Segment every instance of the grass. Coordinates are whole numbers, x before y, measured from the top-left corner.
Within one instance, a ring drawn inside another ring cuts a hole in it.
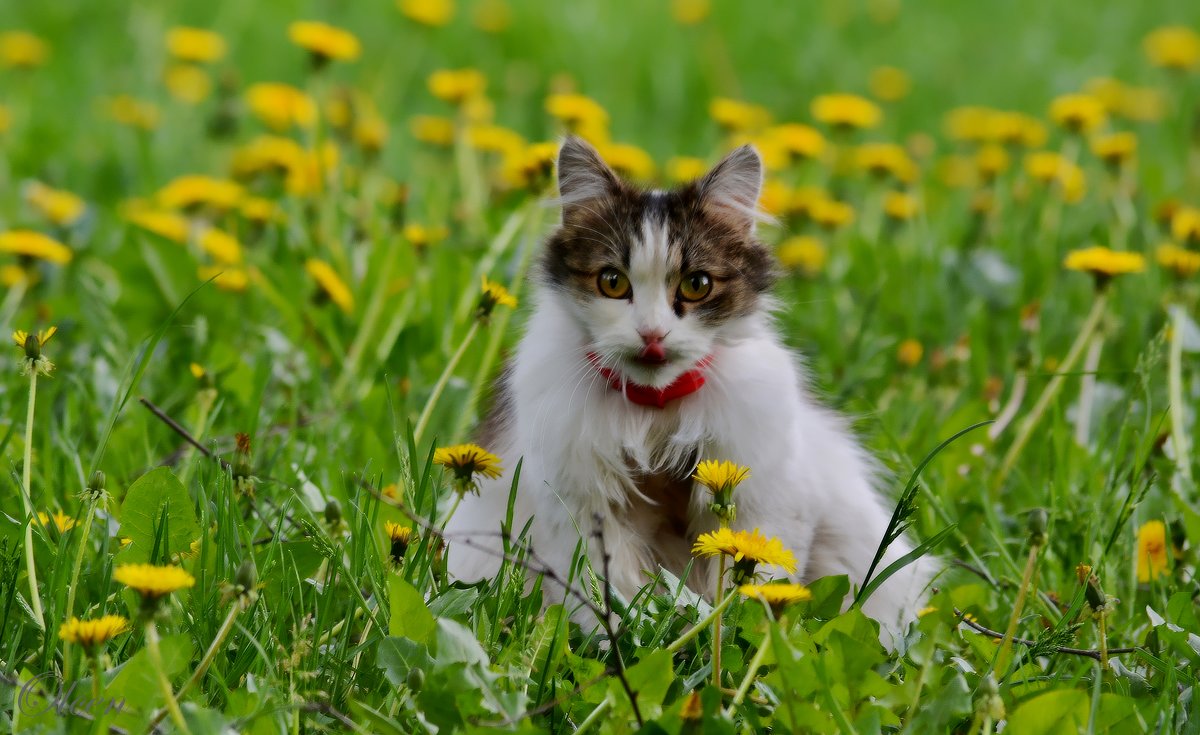
[[[18,348],[0,386],[0,726],[23,732],[243,731],[466,732],[995,732],[1195,732],[1197,492],[1195,451],[1176,452],[1196,432],[1198,284],[1155,263],[1156,247],[1172,238],[1160,204],[1200,205],[1200,145],[1194,136],[1200,76],[1154,68],[1140,45],[1160,25],[1200,26],[1195,4],[890,2],[720,3],[696,26],[673,21],[668,3],[512,3],[509,28],[488,34],[471,22],[477,2],[462,2],[448,27],[422,27],[388,4],[55,2],[0,7],[0,29],[30,29],[51,46],[39,68],[0,72],[0,230],[37,229],[72,248],[67,265],[1,253],[0,331],[60,327],[43,349],[57,368],[38,382],[32,423]],[[884,64],[906,71],[912,91],[885,104],[879,128],[825,137],[845,151],[866,140],[903,143],[920,171],[909,185],[837,170],[838,153],[771,173],[776,187],[819,186],[855,207],[851,224],[825,231],[790,209],[762,235],[774,246],[797,234],[817,238],[827,257],[808,271],[795,266],[779,284],[780,329],[806,358],[818,392],[846,414],[888,471],[887,493],[904,502],[895,520],[945,561],[927,611],[894,652],[879,647],[873,622],[842,604],[852,591],[844,578],[812,581],[812,599],[778,611],[734,597],[718,615],[665,571],[634,600],[604,599],[580,563],[578,605],[613,606],[620,624],[592,631],[571,623],[563,606],[542,610],[541,583],[525,586],[525,568],[539,563],[515,543],[498,577],[472,586],[445,578],[443,550],[430,529],[452,504],[451,482],[431,461],[433,447],[466,441],[527,312],[529,263],[555,214],[537,203],[549,179],[498,187],[496,155],[417,141],[409,130],[413,115],[461,115],[425,88],[430,71],[471,66],[486,74],[495,120],[532,142],[556,139],[563,127],[543,110],[547,93],[572,86],[608,110],[612,139],[641,146],[659,166],[678,154],[715,160],[730,138],[708,115],[718,95],[763,104],[778,121],[813,122],[809,104],[818,93],[869,93],[871,71]],[[247,287],[232,291],[195,234],[180,244],[129,223],[129,204],[186,173],[228,176],[236,149],[269,130],[240,102],[247,84],[280,80],[326,101],[348,88],[369,99],[391,135],[371,156],[328,124],[282,132],[307,150],[332,140],[341,153],[317,190],[299,195],[268,175],[247,184],[280,208],[267,225],[201,208],[188,217],[227,229],[240,243]],[[1020,145],[1006,147],[1012,163],[992,184],[952,181],[952,163],[979,148],[948,133],[946,114],[966,104],[1018,111],[1040,118],[1049,135],[1040,146],[1079,162],[1087,191],[1078,202],[1030,179]],[[1156,90],[1162,109],[1151,121],[1112,115],[1103,128],[1136,132],[1139,152],[1120,180],[1078,139],[1045,118],[1051,101],[1099,76]],[[215,29],[230,53],[207,68],[216,90],[196,106],[172,98],[163,86],[165,30],[180,23]],[[358,35],[364,56],[313,73],[285,29],[296,18],[323,18]],[[152,627],[141,623],[139,597],[112,579],[115,564],[179,563],[196,583],[165,598]],[[1117,276],[1100,292],[1088,274],[1062,268],[1067,252],[1095,243],[1146,255],[1146,272]],[[94,657],[57,635],[68,615],[126,615],[133,623]],[[32,180],[71,191],[87,203],[80,219],[57,225],[26,199]],[[106,102],[120,93],[155,103],[160,117],[150,131],[116,122]],[[481,275],[506,285],[522,302],[479,322],[475,312]],[[884,192],[904,188],[921,201],[915,218],[893,223],[881,211]],[[353,303],[343,310],[305,266],[321,258],[347,286]],[[391,563],[386,520],[413,529],[402,566]],[[72,707],[48,708],[58,681],[78,684]],[[722,682],[712,683],[713,621],[720,615]],[[964,429],[998,418],[1023,383],[1012,422]],[[84,492],[103,470],[106,497],[93,505]],[[412,225],[447,231],[424,247]],[[1150,557],[1167,559],[1161,573],[1138,576]],[[75,526],[37,518],[61,510]]]

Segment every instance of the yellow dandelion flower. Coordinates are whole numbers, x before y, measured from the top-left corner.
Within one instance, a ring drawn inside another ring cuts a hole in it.
[[[454,0],[397,0],[398,7],[402,14],[417,23],[430,27],[441,27],[449,24],[453,18],[455,10]]]
[[[26,31],[15,30],[0,32],[0,66],[12,68],[22,68],[29,69],[41,66],[45,63],[49,56],[49,47],[44,40],[33,34]]]
[[[762,601],[774,607],[782,607],[787,605],[812,599],[811,591],[803,585],[792,583],[775,583],[762,585],[756,584],[744,584],[739,587],[739,592],[744,596]]]
[[[389,521],[385,521],[385,532],[391,544],[390,551],[390,557],[392,561],[398,564],[403,561],[408,548],[411,542],[413,528]]]
[[[183,216],[175,212],[164,211],[134,207],[126,210],[123,215],[125,220],[141,229],[152,233],[179,244],[187,243],[190,227],[189,221]]]
[[[243,248],[236,238],[224,231],[216,228],[208,228],[198,237],[198,242],[201,248],[220,263],[230,265],[239,265],[243,260]]]
[[[839,93],[818,96],[812,103],[812,114],[817,121],[835,128],[844,129],[864,129],[877,127],[882,118],[882,112],[876,104],[865,98],[851,94]]]
[[[1091,148],[1094,154],[1105,163],[1115,167],[1131,159],[1137,151],[1138,141],[1136,134],[1127,131],[1098,136],[1091,140]]]
[[[696,157],[677,156],[668,160],[665,166],[665,172],[668,179],[675,183],[686,183],[697,179],[704,175],[708,167],[704,160]]]
[[[917,339],[909,338],[902,341],[897,348],[897,359],[899,363],[907,367],[912,367],[918,364],[922,360],[924,349],[921,343]]]
[[[750,468],[727,461],[704,460],[699,463],[692,476],[693,480],[707,488],[713,496],[708,509],[725,525],[736,519],[736,505],[732,499],[733,490],[750,475]]]
[[[1053,100],[1049,111],[1050,117],[1054,122],[1070,132],[1076,133],[1087,132],[1101,125],[1106,119],[1105,107],[1098,98],[1088,94],[1068,94],[1057,97]]]
[[[59,638],[67,642],[82,646],[89,654],[115,637],[129,630],[129,622],[125,617],[117,615],[105,615],[99,618],[87,620],[73,617],[59,628]]]
[[[192,27],[179,26],[169,29],[166,38],[167,47],[171,56],[181,61],[200,64],[218,61],[225,56],[227,49],[226,44],[221,35],[210,30]]]
[[[1143,50],[1152,64],[1164,68],[1179,70],[1191,69],[1200,63],[1200,34],[1188,26],[1166,26],[1154,30],[1143,39]]]
[[[1139,528],[1137,536],[1137,575],[1139,583],[1148,583],[1165,574],[1168,570],[1168,543],[1166,535],[1166,525],[1160,520],[1154,520],[1146,523]]]
[[[231,169],[234,176],[243,179],[263,173],[287,173],[304,155],[303,149],[294,139],[272,135],[262,135],[235,150],[232,158]]]
[[[982,178],[987,181],[992,181],[1009,169],[1011,162],[1010,155],[1003,145],[990,143],[978,149],[974,158],[975,167]]]
[[[914,218],[919,210],[920,204],[916,196],[905,192],[895,191],[889,191],[884,195],[883,206],[884,212],[889,219],[895,222],[905,222]]]
[[[463,444],[438,448],[434,452],[433,462],[450,470],[454,476],[457,490],[460,494],[469,491],[478,492],[476,475],[492,479],[499,478],[503,471],[500,462],[500,458],[475,444]]]
[[[785,182],[774,177],[765,179],[759,196],[758,205],[760,210],[772,216],[780,216],[787,212],[792,199],[792,188]]]
[[[545,102],[545,109],[552,116],[564,124],[575,133],[586,127],[593,126],[606,127],[609,122],[609,116],[606,110],[595,100],[584,95],[575,93],[558,93],[549,95]]]
[[[6,288],[10,288],[22,283],[26,283],[29,279],[29,274],[25,269],[20,266],[11,264],[5,264],[0,267],[0,284]]]
[[[671,5],[672,18],[682,25],[695,25],[701,23],[708,17],[711,11],[711,0],[672,0]]]
[[[853,221],[854,215],[853,207],[849,204],[828,198],[823,198],[812,203],[808,212],[808,217],[818,225],[828,230],[834,230],[844,226]]]
[[[430,92],[437,98],[455,105],[462,104],[468,100],[482,95],[486,88],[487,81],[482,72],[473,68],[464,68],[455,70],[445,69],[433,71],[427,79],[427,85]]]
[[[454,144],[455,136],[455,124],[453,120],[445,116],[415,115],[410,119],[410,129],[414,137],[421,142],[442,147],[448,147]]]
[[[777,248],[777,258],[783,267],[791,271],[798,271],[804,275],[811,277],[821,273],[828,259],[827,247],[820,239],[811,236],[799,235],[786,239]]]
[[[745,583],[752,580],[757,565],[762,564],[780,567],[789,573],[795,573],[797,566],[796,558],[789,549],[784,548],[780,539],[766,537],[757,529],[750,531],[734,531],[726,527],[712,532],[701,534],[693,545],[692,554],[698,557],[710,557],[724,555],[732,558],[734,565],[734,578],[737,583]]]
[[[24,350],[19,362],[21,375],[50,375],[55,366],[42,352],[42,348],[57,332],[57,326],[52,326],[45,330],[40,330],[35,334],[28,333],[23,330],[15,330],[12,335],[12,339],[18,348]],[[43,519],[44,523],[52,519]]]
[[[928,615],[938,612],[939,609],[935,606],[926,606],[917,612],[917,617],[922,618]]]
[[[517,299],[501,284],[491,281],[483,275],[480,300],[477,309],[477,316],[482,319],[486,319],[492,312],[496,306],[516,307],[518,303]]]
[[[786,123],[768,128],[764,133],[764,137],[784,151],[790,159],[807,160],[819,158],[825,152],[826,144],[824,136],[817,130],[811,126],[795,123]]]
[[[945,115],[944,127],[948,135],[953,139],[964,142],[973,143],[982,142],[988,138],[989,130],[989,124],[992,111],[987,108],[978,106],[963,106],[951,110]]]
[[[108,116],[118,123],[144,131],[149,131],[156,128],[161,117],[159,109],[155,104],[135,98],[129,95],[119,95],[107,100],[106,109]]]
[[[1139,273],[1145,270],[1145,257],[1138,253],[1117,251],[1099,245],[1070,251],[1064,261],[1064,267],[1070,270],[1088,272],[1096,278],[1098,286],[1106,284],[1112,277],[1124,274]]]
[[[467,130],[467,141],[474,148],[480,151],[505,154],[519,150],[525,146],[525,140],[520,134],[506,127],[490,124],[478,124],[470,126]]]
[[[319,259],[311,258],[306,263],[306,270],[317,283],[322,290],[344,313],[349,314],[353,312],[354,304],[353,296],[348,286],[329,263]]]
[[[37,516],[40,524],[45,527],[53,526],[61,534],[71,529],[77,525],[76,519],[59,511],[55,511],[52,515],[45,512],[38,512]],[[44,345],[44,339],[40,342]],[[22,347],[25,341],[22,340]]]
[[[376,114],[360,115],[355,121],[352,136],[355,144],[365,151],[372,153],[376,153],[382,150],[388,139],[390,132],[387,122],[380,116]]]
[[[288,35],[292,43],[308,51],[320,64],[332,60],[342,60],[349,61],[357,59],[361,53],[361,45],[358,39],[353,33],[320,21],[293,21],[288,28]]]
[[[881,177],[890,176],[902,182],[909,183],[916,179],[917,168],[915,163],[902,146],[892,143],[867,143],[858,147],[855,152],[856,163],[859,168],[873,175]]]
[[[474,25],[481,30],[487,33],[501,33],[511,25],[512,17],[512,12],[511,8],[506,0],[478,0],[472,11],[471,18]]]
[[[1188,278],[1200,272],[1200,253],[1194,252],[1170,243],[1166,243],[1157,247],[1156,254],[1157,262],[1163,267],[1171,271],[1179,278]]]
[[[753,132],[761,130],[770,125],[772,117],[769,111],[763,106],[729,98],[714,98],[710,103],[709,110],[710,117],[720,126],[728,132]]]
[[[448,228],[441,226],[429,227],[416,223],[407,224],[403,231],[404,238],[417,249],[425,248],[437,242],[445,239],[449,234]]]
[[[529,145],[510,152],[505,156],[499,172],[503,184],[509,187],[526,189],[537,192],[546,188],[551,181],[558,150],[558,143],[543,142]]]
[[[195,379],[201,380],[208,374],[204,367],[197,363],[193,362],[189,364],[189,370]]]
[[[222,290],[237,293],[245,292],[250,284],[251,273],[241,268],[225,266],[200,266],[197,272],[198,279],[203,282],[211,281],[214,285]]]
[[[1086,176],[1080,167],[1057,153],[1050,151],[1038,151],[1029,154],[1025,160],[1026,171],[1034,179],[1045,184],[1055,184],[1067,202],[1075,202],[1081,200],[1086,190]]]
[[[54,239],[42,233],[30,230],[11,230],[0,232],[0,252],[30,257],[61,265],[68,263],[72,260],[73,256],[71,249]]]
[[[186,104],[193,105],[197,104],[208,98],[212,90],[212,81],[208,73],[200,67],[190,64],[172,64],[165,69],[163,80],[170,95],[175,99]]]
[[[693,691],[687,697],[680,711],[679,715],[682,720],[695,722],[702,719],[703,715],[703,704],[699,692]]]
[[[267,82],[252,85],[246,92],[245,99],[250,111],[265,124],[274,130],[283,131],[293,126],[309,128],[315,124],[318,115],[317,106],[311,97],[295,87],[284,83]]]
[[[194,577],[178,566],[161,566],[149,564],[122,564],[113,571],[113,579],[136,591],[145,599],[158,599],[178,591],[192,587],[195,583]]]
[[[1200,244],[1200,208],[1188,206],[1176,206],[1169,216],[1172,236],[1179,242],[1195,245]]]
[[[302,151],[300,156],[292,161],[287,171],[286,186],[288,193],[294,196],[307,196],[320,193],[339,164],[340,154],[335,142],[326,139],[320,150]]]
[[[880,66],[871,71],[868,81],[868,87],[875,98],[885,102],[894,102],[902,99],[908,95],[911,90],[911,79],[905,71],[892,66]]]
[[[243,187],[235,182],[204,175],[184,175],[174,179],[157,192],[156,197],[159,204],[167,209],[188,209],[194,207],[204,206],[223,211],[235,208],[240,201],[244,193]]]
[[[80,220],[86,211],[87,207],[86,202],[78,196],[68,191],[56,189],[36,181],[31,183],[25,188],[24,195],[26,201],[53,224],[64,227],[71,226]]]
[[[625,178],[641,180],[651,179],[655,175],[656,167],[654,161],[646,151],[632,144],[609,143],[600,146],[598,150],[605,162],[617,173]]]
[[[258,223],[265,223],[275,221],[281,221],[283,217],[280,207],[273,201],[260,197],[246,197],[239,207],[239,211],[244,218],[250,221]]]

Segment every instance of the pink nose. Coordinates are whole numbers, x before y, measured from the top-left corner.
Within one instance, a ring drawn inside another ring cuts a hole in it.
[[[664,362],[666,359],[666,350],[662,343],[666,335],[662,332],[658,330],[647,330],[639,330],[639,333],[645,346],[639,355],[640,359],[647,362]]]
[[[661,342],[666,336],[661,330],[653,329],[638,329],[639,336],[642,338],[644,344],[649,345],[653,343]]]

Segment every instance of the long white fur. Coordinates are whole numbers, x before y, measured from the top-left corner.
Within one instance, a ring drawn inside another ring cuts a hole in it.
[[[733,526],[779,537],[799,560],[795,580],[808,581],[825,575],[848,574],[853,584],[861,583],[889,521],[890,511],[875,490],[876,467],[841,418],[812,398],[799,358],[783,346],[766,309],[713,329],[690,315],[680,318],[671,310],[665,275],[672,267],[667,231],[659,223],[645,222],[631,253],[632,301],[598,298],[583,304],[546,286],[535,292],[535,307],[507,378],[512,408],[494,447],[507,472],[499,479],[483,482],[479,496],[467,496],[448,527],[450,573],[466,581],[495,575],[500,564],[498,531],[505,516],[513,470],[523,457],[512,528],[520,530],[531,517],[531,543],[537,555],[565,578],[580,539],[598,570],[600,557],[592,535],[597,517],[611,558],[609,570],[614,588],[629,599],[669,555],[655,523],[639,516],[654,512],[638,494],[636,473],[670,470],[686,477],[693,457],[730,460],[750,467],[753,474],[736,489],[737,518]],[[636,382],[664,386],[705,356],[713,357],[704,388],[659,410],[630,403],[607,383],[586,357],[591,351]],[[932,571],[924,561],[904,568],[874,592],[863,609],[882,623],[885,641],[914,615]],[[639,327],[670,332],[664,341],[676,359],[654,372],[627,359],[640,349]],[[703,488],[695,490],[689,508],[689,539],[715,527]],[[714,593],[715,571],[703,563],[689,581],[710,598]],[[903,538],[892,544],[879,569],[912,549]],[[492,552],[452,543],[466,535],[474,545],[492,545]]]

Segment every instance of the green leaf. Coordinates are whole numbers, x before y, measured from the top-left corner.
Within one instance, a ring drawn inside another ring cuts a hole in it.
[[[436,620],[425,603],[423,596],[415,587],[396,574],[390,574],[388,580],[390,611],[389,635],[399,637],[405,637],[418,642],[425,642],[436,627]]]
[[[1024,735],[1073,735],[1084,730],[1088,721],[1090,698],[1088,692],[1080,689],[1062,689],[1046,692],[1035,696],[1021,704],[1010,716],[1006,728]]]
[[[190,550],[191,543],[200,537],[201,531],[193,510],[192,499],[182,484],[168,468],[158,468],[142,476],[131,485],[121,509],[121,523],[119,535],[130,539],[131,543],[117,556],[120,563],[148,563],[165,510],[169,536],[160,541],[161,556],[165,558]]]
[[[117,724],[128,725],[126,718],[133,719],[133,712],[147,712],[163,705],[164,701],[161,688],[147,649],[143,648],[126,661],[102,695],[115,701],[124,700],[125,706],[123,715],[117,718]],[[163,669],[168,679],[172,680],[186,670],[191,661],[193,650],[189,635],[177,634],[163,637],[160,641]]]

